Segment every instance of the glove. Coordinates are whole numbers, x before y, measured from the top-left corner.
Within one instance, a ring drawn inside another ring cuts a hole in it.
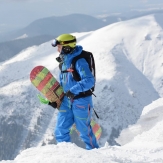
[[[55,102],[49,102],[49,105],[56,109],[57,107],[57,103]]]
[[[72,99],[76,96],[69,90],[66,94],[66,96],[70,99]]]
[[[49,104],[50,101],[49,100],[42,97],[41,95],[37,95],[37,97],[38,97],[40,102],[43,104]]]
[[[57,108],[57,103],[55,102],[51,102],[47,99],[46,99],[39,95],[37,95],[37,96],[42,104],[47,104],[53,107],[53,108]]]

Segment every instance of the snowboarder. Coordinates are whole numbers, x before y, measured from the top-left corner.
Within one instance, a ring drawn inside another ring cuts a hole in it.
[[[60,54],[58,58],[56,58],[60,63],[60,71],[61,69],[60,78],[60,85],[62,86],[65,93],[65,96],[61,104],[57,118],[57,121],[55,129],[55,137],[57,142],[70,142],[70,128],[75,122],[77,130],[80,132],[80,137],[85,143],[88,150],[95,148],[99,148],[97,141],[90,125],[93,106],[92,97],[92,93],[90,93],[90,89],[95,85],[95,79],[90,69],[87,61],[83,58],[78,59],[76,62],[75,67],[80,77],[80,81],[76,81],[73,76],[71,66],[73,58],[81,54],[83,50],[83,47],[79,45],[76,45],[76,37],[70,34],[62,34],[52,41],[52,47],[57,47]],[[40,102],[51,105],[56,108],[56,103],[51,103],[44,99],[40,98]]]

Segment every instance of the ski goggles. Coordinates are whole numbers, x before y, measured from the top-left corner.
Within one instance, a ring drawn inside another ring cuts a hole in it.
[[[51,45],[54,47],[56,47],[58,45],[63,45],[71,43],[76,42],[76,37],[75,39],[68,41],[59,41],[55,39],[53,40]]]

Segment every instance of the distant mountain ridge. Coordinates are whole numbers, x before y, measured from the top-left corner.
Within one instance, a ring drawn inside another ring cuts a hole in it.
[[[9,59],[10,58],[22,51],[22,50],[35,45],[39,45],[50,40],[54,38],[54,36],[46,35],[40,35],[42,36],[28,37],[26,38],[13,40],[5,42],[0,43],[0,62],[2,62]]]
[[[108,21],[110,20],[108,17],[106,22],[102,20],[88,15],[80,14],[70,14],[72,15],[60,16],[56,17],[56,16],[39,19],[33,22],[26,27],[22,29],[8,33],[0,37],[0,62],[7,60],[26,48],[33,45],[39,45],[54,38],[54,37],[59,35],[63,33],[84,32],[92,31],[103,27],[116,21],[115,17],[114,20]],[[19,40],[14,40],[24,35],[26,35],[29,37]]]
[[[57,17],[55,16],[39,19],[33,22],[26,27],[22,29],[15,31],[9,33],[4,35],[2,41],[2,37],[0,40],[1,42],[4,41],[10,40],[20,36],[26,34],[30,37],[32,37],[42,35],[58,35],[64,33],[81,32],[85,32],[95,30],[109,24],[105,22],[92,16],[81,14],[70,14],[72,15],[60,16]]]

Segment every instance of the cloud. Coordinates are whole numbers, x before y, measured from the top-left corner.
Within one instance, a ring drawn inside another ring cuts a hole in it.
[[[6,24],[0,24],[0,27],[2,27],[6,26]]]
[[[140,0],[144,3],[148,3],[148,0]]]

